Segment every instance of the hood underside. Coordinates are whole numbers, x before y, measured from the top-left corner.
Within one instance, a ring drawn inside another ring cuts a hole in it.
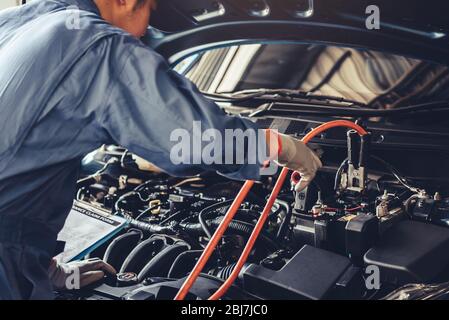
[[[390,1],[340,0],[166,0],[158,2],[158,9],[153,14],[151,24],[154,28],[148,39],[153,47],[166,57],[175,60],[174,56],[180,52],[213,44],[234,43],[239,42],[284,41],[318,42],[328,44],[335,44],[380,50],[443,63],[449,63],[449,19],[447,19],[448,5],[445,1],[431,0],[427,1],[407,0]],[[374,13],[372,5],[379,9],[380,29],[368,30],[366,20]]]

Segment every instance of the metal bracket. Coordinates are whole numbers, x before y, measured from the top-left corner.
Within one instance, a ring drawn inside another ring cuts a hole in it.
[[[347,181],[347,185],[346,189],[357,192],[361,193],[365,190],[366,182],[366,171],[364,167],[360,167],[356,169],[354,165],[350,164],[348,167]]]
[[[193,12],[192,16],[197,22],[201,22],[223,16],[226,14],[226,9],[222,2],[216,1],[214,2],[213,3],[212,8],[204,9],[200,9]]]
[[[366,168],[368,161],[367,161],[370,151],[371,137],[369,134],[365,136],[361,137],[354,131],[349,131],[347,136],[348,140],[348,168],[347,173],[343,174],[340,182],[341,189],[362,193],[366,189],[367,172]]]

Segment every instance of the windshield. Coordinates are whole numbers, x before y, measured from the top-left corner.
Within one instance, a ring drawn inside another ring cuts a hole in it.
[[[449,99],[449,68],[445,66],[391,54],[350,48],[307,44],[254,44],[250,45],[233,46],[207,51],[184,60],[174,69],[190,78],[202,91],[209,93],[229,93],[243,90],[263,88],[274,89],[283,88],[304,91],[319,95],[335,96],[357,101],[377,108],[395,108],[425,102]]]

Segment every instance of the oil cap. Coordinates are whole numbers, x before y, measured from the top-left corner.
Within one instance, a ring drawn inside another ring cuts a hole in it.
[[[130,272],[126,272],[122,273],[119,273],[116,275],[117,279],[117,286],[120,287],[125,287],[134,285],[138,283],[138,277],[136,273]]]

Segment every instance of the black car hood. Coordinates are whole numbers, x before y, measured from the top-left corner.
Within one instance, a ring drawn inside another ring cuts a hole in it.
[[[213,44],[265,41],[303,41],[345,45],[386,51],[447,64],[449,63],[449,21],[447,17],[449,2],[442,0],[383,0],[379,1],[351,0],[188,0],[159,0],[157,10],[153,13],[151,24],[154,29],[149,34],[147,41],[162,54],[174,62],[181,52],[201,48]],[[380,10],[380,30],[370,30],[366,27],[367,9],[371,5],[376,5]]]

